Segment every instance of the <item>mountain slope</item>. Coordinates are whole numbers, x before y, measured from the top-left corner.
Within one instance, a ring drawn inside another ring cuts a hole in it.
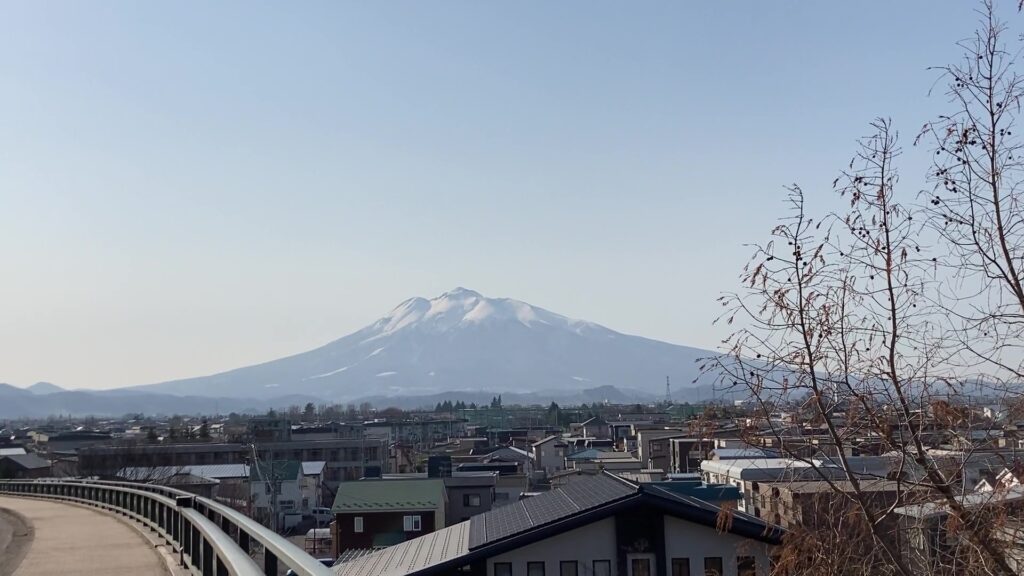
[[[566,391],[610,385],[662,395],[665,376],[671,376],[675,384],[688,386],[697,373],[696,359],[713,353],[619,333],[594,323],[571,319],[516,300],[487,298],[471,290],[459,288],[432,299],[416,298],[408,299],[378,321],[354,333],[309,352],[209,376],[148,385],[138,389],[175,394],[266,398],[288,394],[301,394],[341,401],[371,395],[423,395],[455,390],[542,391]]]

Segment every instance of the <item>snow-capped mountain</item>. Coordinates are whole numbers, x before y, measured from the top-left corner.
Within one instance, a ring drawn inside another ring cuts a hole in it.
[[[269,398],[289,394],[304,394],[331,400],[344,400],[373,395],[403,395],[475,390],[530,392],[576,390],[608,385],[662,395],[666,376],[671,376],[674,385],[689,386],[697,372],[696,359],[713,353],[619,333],[594,323],[571,319],[514,299],[488,298],[471,290],[458,288],[430,300],[418,297],[405,301],[381,319],[356,332],[311,351],[257,365],[203,377],[153,384],[141,388],[172,394]]]

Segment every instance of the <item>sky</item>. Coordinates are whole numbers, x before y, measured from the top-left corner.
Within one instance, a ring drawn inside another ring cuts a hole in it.
[[[713,350],[727,329],[713,324],[718,294],[734,289],[751,249],[785,213],[785,184],[803,185],[813,210],[837,205],[831,185],[876,116],[892,117],[905,147],[902,182],[908,196],[921,187],[928,150],[911,143],[922,124],[948,108],[932,67],[957,59],[956,41],[973,33],[976,4],[962,0],[831,2],[774,1],[354,2],[0,2],[0,381],[24,386],[43,379],[66,387],[109,388],[208,374],[311,349],[369,324],[411,296],[432,297],[457,286],[519,300],[632,334]],[[1000,5],[1017,44],[1023,17],[1005,0]]]

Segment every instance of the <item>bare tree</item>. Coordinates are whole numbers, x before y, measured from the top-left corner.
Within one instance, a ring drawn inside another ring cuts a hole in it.
[[[924,205],[905,205],[897,200],[899,139],[889,120],[877,120],[847,170],[834,183],[848,208],[819,219],[811,217],[799,186],[789,188],[790,215],[773,229],[771,241],[758,245],[741,278],[743,290],[722,296],[724,322],[741,326],[726,342],[726,355],[709,359],[704,368],[726,386],[747,390],[760,410],[759,426],[747,436],[751,443],[769,443],[798,464],[800,478],[822,481],[843,505],[821,525],[795,529],[779,565],[786,573],[831,574],[879,573],[1013,574],[1012,540],[1004,535],[1021,516],[993,493],[988,500],[969,499],[968,463],[986,455],[977,450],[987,439],[974,434],[980,421],[956,401],[962,392],[982,389],[1007,397],[1022,372],[1021,348],[1024,344],[1024,216],[1021,212],[1019,146],[1011,137],[1022,88],[1010,65],[1017,55],[1006,52],[999,39],[1006,31],[985,1],[980,28],[973,39],[962,43],[964,61],[941,69],[956,111],[926,126],[918,140],[930,135],[936,143],[935,164],[929,175],[937,186]],[[922,533],[909,511],[922,501],[942,512],[944,537],[938,552],[922,558],[908,535]],[[885,454],[890,465],[883,473],[858,468],[854,453]],[[772,418],[773,407],[791,406],[805,415],[802,426]],[[880,501],[865,484],[889,479],[891,497]],[[959,447],[953,454],[935,449],[952,441]],[[820,545],[837,549],[837,554],[820,554]]]

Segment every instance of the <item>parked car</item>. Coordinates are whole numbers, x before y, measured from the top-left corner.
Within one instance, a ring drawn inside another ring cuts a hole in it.
[[[310,514],[315,522],[320,525],[325,525],[333,521],[333,515],[330,508],[319,507],[317,508],[311,508]]]

